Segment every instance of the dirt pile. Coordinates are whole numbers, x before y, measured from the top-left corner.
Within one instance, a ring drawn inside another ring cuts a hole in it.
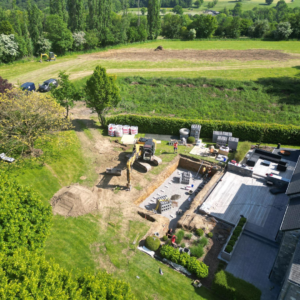
[[[98,209],[98,202],[97,187],[92,191],[80,185],[76,184],[71,186],[61,188],[52,198],[51,203],[54,215],[58,214],[63,216],[70,217],[75,217],[90,213]]]
[[[159,51],[163,50],[163,47],[162,46],[158,46],[154,51]]]

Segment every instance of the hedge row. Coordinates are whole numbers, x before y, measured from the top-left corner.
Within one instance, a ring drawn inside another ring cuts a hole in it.
[[[212,286],[212,290],[223,298],[225,299],[238,300],[260,300],[261,295],[261,291],[253,285],[241,279],[236,277],[229,273],[221,269],[215,276],[214,281]]]
[[[232,235],[225,249],[225,250],[227,253],[231,253],[235,244],[242,232],[242,229],[247,220],[247,218],[241,217],[239,221],[239,222],[234,230]]]
[[[165,245],[160,248],[160,253],[162,257],[172,261],[173,262],[181,265],[186,268],[190,272],[194,274],[199,278],[204,278],[208,276],[208,266],[204,264],[205,263],[199,261],[194,257],[189,256],[187,253],[181,253],[176,249],[171,246]]]
[[[120,115],[108,117],[106,121],[108,123],[139,126],[139,132],[157,134],[172,134],[179,135],[179,129],[184,128],[190,128],[192,124],[201,124],[201,137],[208,138],[212,138],[213,131],[225,131],[232,132],[234,137],[238,137],[240,140],[259,141],[263,133],[263,142],[278,144],[277,143],[293,145],[294,144],[299,144],[300,138],[300,126],[272,124],[263,123],[245,122],[226,121],[208,120],[192,119],[190,120],[173,118],[161,117],[154,117],[135,115]]]

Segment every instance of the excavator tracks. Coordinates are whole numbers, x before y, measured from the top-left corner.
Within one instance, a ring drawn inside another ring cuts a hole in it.
[[[154,155],[152,157],[152,161],[156,167],[157,166],[160,165],[162,163],[162,159]]]
[[[151,170],[151,166],[147,163],[142,162],[138,160],[134,162],[139,166],[145,171],[147,172]]]

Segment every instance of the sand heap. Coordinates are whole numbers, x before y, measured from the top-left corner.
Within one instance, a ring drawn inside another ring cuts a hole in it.
[[[76,184],[71,186],[61,188],[52,198],[51,203],[54,215],[58,214],[63,216],[70,217],[76,217],[82,215],[87,214],[97,209],[98,209],[97,193],[96,189],[92,191],[80,185]]]

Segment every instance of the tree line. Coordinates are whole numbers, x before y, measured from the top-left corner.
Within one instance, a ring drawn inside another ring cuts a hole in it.
[[[60,55],[68,51],[77,51],[93,49],[98,47],[156,39],[158,35],[168,38],[192,39],[197,38],[208,38],[215,36],[226,38],[237,38],[244,36],[255,38],[265,38],[278,40],[291,38],[300,39],[300,8],[290,9],[284,0],[280,0],[275,7],[256,7],[251,10],[243,11],[241,2],[237,2],[234,8],[230,10],[225,7],[217,16],[205,15],[183,15],[182,7],[178,4],[172,9],[175,14],[167,14],[161,17],[161,0],[147,0],[147,15],[145,15],[146,8],[141,8],[142,15],[131,14],[127,13],[127,5],[123,5],[122,14],[118,14],[113,11],[113,0],[54,0],[50,0],[49,12],[42,12],[35,3],[32,3],[28,0],[26,6],[26,10],[21,10],[15,5],[9,10],[0,9],[0,62],[7,63],[27,56],[38,55],[49,52],[51,50]],[[197,5],[202,5],[203,1],[197,0]],[[267,0],[269,4],[272,0]]]

